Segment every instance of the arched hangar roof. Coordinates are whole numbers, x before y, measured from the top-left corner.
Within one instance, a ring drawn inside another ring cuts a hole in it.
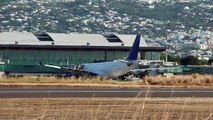
[[[16,45],[51,45],[70,46],[122,46],[131,47],[136,35],[118,35],[110,34],[106,35],[98,34],[87,34],[71,33],[67,34],[63,33],[34,33],[36,34],[25,32],[4,32],[0,33],[0,45]],[[142,37],[141,39],[140,46],[143,47],[147,47],[147,45],[144,39]]]
[[[73,33],[69,34],[59,33],[48,33],[48,34],[54,41],[56,45],[70,45],[77,46],[75,45],[79,46],[84,45],[88,45],[88,44],[92,46],[105,46],[109,44],[107,40],[106,41],[105,37],[99,34],[81,34]]]

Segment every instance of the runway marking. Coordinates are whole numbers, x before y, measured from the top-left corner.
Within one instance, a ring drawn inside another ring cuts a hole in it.
[[[141,92],[156,93],[171,93],[169,92],[176,93],[213,93],[213,91],[56,91],[52,90],[54,91],[50,90],[48,91],[44,90],[46,91],[0,91],[0,94],[7,93],[51,93],[49,92],[54,93],[137,93]]]

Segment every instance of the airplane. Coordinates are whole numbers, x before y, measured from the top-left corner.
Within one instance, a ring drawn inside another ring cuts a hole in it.
[[[40,61],[40,64],[44,66],[58,69],[66,71],[70,73],[73,73],[78,76],[98,76],[102,78],[106,77],[109,78],[116,78],[125,74],[136,67],[138,63],[138,54],[140,42],[141,36],[139,35],[137,35],[130,51],[128,55],[125,59],[120,60],[120,59],[109,62],[91,63],[89,63],[83,64],[73,68],[74,67],[65,67],[52,65],[44,64],[43,65]]]

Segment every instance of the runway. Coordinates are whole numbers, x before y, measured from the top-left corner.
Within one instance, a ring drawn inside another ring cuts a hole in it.
[[[213,97],[213,88],[207,88],[203,89],[199,88],[152,88],[5,88],[1,88],[0,91],[0,98],[49,98],[66,97],[70,97],[68,98],[75,97],[113,97],[111,98],[120,97],[122,98],[127,97],[177,97]]]

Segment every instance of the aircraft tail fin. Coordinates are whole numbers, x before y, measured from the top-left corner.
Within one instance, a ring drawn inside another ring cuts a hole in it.
[[[139,47],[140,43],[141,36],[139,35],[137,35],[131,49],[127,58],[125,59],[128,60],[137,60],[138,56]]]

